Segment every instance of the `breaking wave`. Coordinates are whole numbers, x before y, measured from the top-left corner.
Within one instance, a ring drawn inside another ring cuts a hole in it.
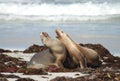
[[[24,21],[22,20],[35,21],[79,21],[96,20],[100,20],[109,19],[120,18],[120,4],[118,3],[113,3],[115,4],[105,2],[103,3],[97,3],[87,2],[85,3],[78,3],[66,4],[62,4],[46,3],[0,3],[0,20],[10,21],[13,20],[19,20]]]

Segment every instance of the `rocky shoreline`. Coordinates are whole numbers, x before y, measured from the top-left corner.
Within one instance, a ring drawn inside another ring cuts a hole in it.
[[[15,81],[35,81],[35,80],[28,78],[22,78],[18,76],[14,75],[9,75],[1,74],[3,72],[17,73],[21,73],[29,75],[48,75],[47,71],[48,72],[79,72],[89,74],[89,75],[84,76],[80,77],[82,76],[75,78],[67,77],[61,76],[63,77],[57,77],[49,81],[120,81],[120,57],[113,56],[105,47],[100,44],[81,44],[79,45],[83,46],[93,49],[99,53],[102,60],[103,60],[102,64],[103,65],[97,68],[93,68],[79,69],[80,68],[72,69],[57,69],[56,67],[52,66],[51,66],[47,69],[46,70],[38,69],[30,69],[26,68],[27,64],[27,62],[25,61],[21,61],[21,58],[17,58],[11,57],[7,55],[6,55],[2,53],[20,52],[22,51],[15,50],[15,51],[0,49],[0,77],[0,81],[8,81],[7,78],[17,78],[19,79]],[[33,45],[21,52],[29,54],[30,53],[34,53],[39,52],[43,50],[48,49],[47,47],[37,45],[33,44]],[[78,75],[77,73],[76,75]]]

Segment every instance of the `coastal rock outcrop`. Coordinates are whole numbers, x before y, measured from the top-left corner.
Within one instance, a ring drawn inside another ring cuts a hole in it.
[[[75,68],[77,69],[66,69],[68,68],[64,69],[58,68],[58,69],[51,66],[47,69],[45,71],[41,69],[30,69],[26,68],[27,64],[27,62],[25,61],[21,61],[20,58],[14,58],[4,54],[0,53],[0,72],[9,72],[16,73],[14,72],[23,73],[29,75],[29,74],[32,75],[36,74],[38,75],[42,74],[47,75],[46,71],[55,72],[80,72],[85,73],[90,75],[86,76],[74,78],[64,77],[65,76],[61,77],[57,77],[51,80],[52,81],[64,80],[65,81],[71,81],[75,80],[80,81],[98,81],[96,80],[103,81],[120,81],[120,57],[116,57],[111,54],[103,45],[99,44],[80,44],[80,45],[91,48],[94,50],[96,50],[100,55],[102,59],[103,57],[103,62],[101,66],[100,67],[93,69],[95,68],[89,68],[81,69]],[[32,45],[28,52],[38,52],[38,50],[37,51],[33,51],[32,47],[38,47],[36,48],[37,50],[39,47],[39,51],[41,51],[45,49],[48,49],[37,45]],[[8,76],[6,75],[0,74],[1,81],[2,80],[8,81],[7,80],[8,77],[11,78],[13,77],[13,75]],[[14,77],[18,78],[18,81],[19,81],[26,80],[24,79],[20,77],[15,76]],[[27,80],[31,80],[29,79],[28,79]]]
[[[48,48],[44,46],[40,46],[38,45],[34,44],[32,45],[23,51],[23,53],[32,53],[39,52]]]
[[[11,53],[12,51],[11,50],[7,50],[3,49],[0,48],[0,53],[6,52],[7,53]]]

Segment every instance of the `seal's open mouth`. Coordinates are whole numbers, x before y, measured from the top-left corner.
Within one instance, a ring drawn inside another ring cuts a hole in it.
[[[41,32],[40,35],[41,41],[45,41],[43,40],[49,37],[49,35],[45,32]]]
[[[62,35],[60,35],[61,30],[57,29],[55,30],[57,31],[55,31],[57,35],[56,38],[58,38]]]
[[[45,32],[41,32],[41,34],[39,35],[46,37],[48,37],[48,34]]]

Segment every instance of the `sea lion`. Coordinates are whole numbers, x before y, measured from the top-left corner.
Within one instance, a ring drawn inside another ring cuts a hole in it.
[[[51,53],[49,49],[45,49],[47,50],[44,50],[40,52],[35,54],[27,64],[27,68],[33,68],[38,69],[43,68],[47,68],[49,64],[51,64],[55,62],[55,58],[52,53]]]
[[[68,51],[73,60],[80,65],[81,68],[86,68],[87,66],[87,64],[92,66],[95,67],[99,66],[100,64],[99,56],[96,51],[93,50],[89,48],[81,46],[77,44],[65,33],[59,29],[56,30],[57,38],[64,44]]]
[[[41,40],[44,45],[48,47],[53,55],[56,59],[54,65],[55,65],[59,68],[63,68],[63,62],[64,62],[66,58],[66,54],[67,52],[65,47],[61,42],[60,40],[56,39],[52,39],[46,32],[42,32],[41,35]]]
[[[52,39],[46,32],[42,32],[40,35],[42,43],[47,47],[50,49],[44,50],[43,51],[36,54],[31,58],[30,63],[29,61],[27,67],[30,68],[45,68],[49,66],[50,65],[54,65],[58,68],[63,68],[63,62],[65,61],[66,55],[66,49],[64,45],[59,41],[61,40],[56,39]]]

